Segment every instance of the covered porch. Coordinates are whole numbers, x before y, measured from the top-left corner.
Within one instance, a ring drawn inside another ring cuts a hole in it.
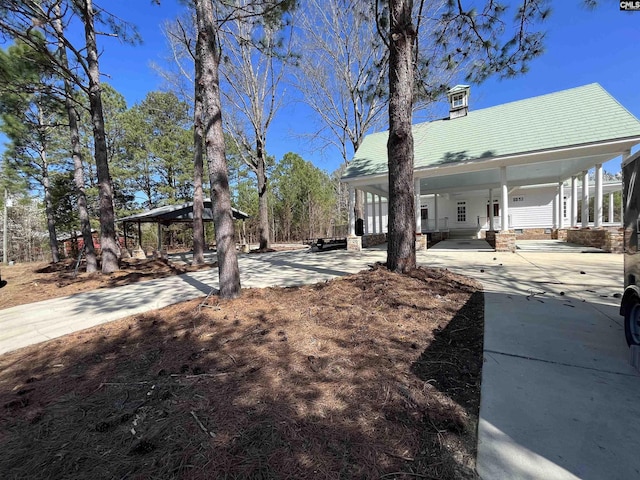
[[[459,85],[449,91],[450,117],[413,125],[415,218],[418,239],[426,235],[472,238],[484,237],[498,249],[515,250],[515,237],[530,236],[558,237],[575,230],[600,230],[620,222],[620,206],[615,207],[621,186],[620,182],[604,183],[603,163],[619,158],[623,161],[640,142],[640,122],[597,83],[476,110],[471,109],[470,86]],[[349,187],[352,208],[358,189],[366,193],[365,198],[380,206],[376,209],[365,208],[365,217],[370,214],[374,220],[350,218],[351,224],[362,220],[365,236],[384,227],[384,203],[388,198],[387,131],[368,135],[355,153],[342,179]]]
[[[621,181],[604,181],[603,164],[618,157],[623,161],[631,154],[631,148],[639,139],[623,141],[514,156],[484,161],[469,160],[458,164],[415,169],[414,174],[416,232],[434,240],[449,238],[486,238],[496,249],[514,251],[516,238],[541,238],[566,240],[570,230],[599,230],[620,227],[622,218]],[[388,179],[386,175],[349,179],[349,236],[379,236],[387,232],[388,214]],[[355,218],[355,201],[359,189],[364,193],[364,219]],[[361,231],[357,231],[358,224],[362,225]],[[361,243],[368,244],[364,238]]]

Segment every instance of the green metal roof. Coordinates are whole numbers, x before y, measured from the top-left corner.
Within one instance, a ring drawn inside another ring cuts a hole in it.
[[[193,222],[193,201],[180,204],[162,206],[143,212],[118,219],[117,222],[163,223]],[[203,218],[204,221],[213,221],[212,204],[211,199],[207,198],[203,200],[204,205]],[[243,220],[251,217],[246,213],[231,207],[233,219],[239,219]]]
[[[479,161],[499,157],[640,136],[640,122],[597,83],[469,112],[467,116],[449,120],[449,118],[413,125],[415,160],[415,169],[441,166],[466,161]],[[388,131],[367,135],[345,171],[343,179],[388,173],[386,147]]]

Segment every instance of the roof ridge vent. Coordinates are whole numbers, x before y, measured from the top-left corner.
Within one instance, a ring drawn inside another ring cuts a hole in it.
[[[450,89],[447,93],[450,108],[449,119],[453,119],[466,116],[468,113],[470,86],[468,85],[457,85]]]

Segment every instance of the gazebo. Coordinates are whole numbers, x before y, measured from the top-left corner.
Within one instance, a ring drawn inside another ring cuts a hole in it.
[[[158,250],[162,250],[162,227],[177,223],[189,223],[193,222],[193,201],[181,204],[173,205],[168,205],[118,219],[117,222],[123,225],[125,244],[125,250],[127,247],[127,225],[136,224],[138,228],[138,241],[140,241],[141,235],[141,223],[153,223],[157,224],[158,232]],[[212,205],[211,199],[204,199],[203,222],[213,222]],[[246,213],[232,207],[232,214],[234,219],[243,221],[243,238],[244,236],[244,221],[251,216]]]

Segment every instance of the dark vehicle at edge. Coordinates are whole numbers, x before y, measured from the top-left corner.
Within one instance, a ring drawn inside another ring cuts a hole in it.
[[[623,185],[623,196],[624,214],[623,218],[624,234],[624,292],[621,303],[620,314],[624,316],[624,326],[626,341],[629,346],[640,345],[640,237],[640,152],[637,152],[622,163]]]

